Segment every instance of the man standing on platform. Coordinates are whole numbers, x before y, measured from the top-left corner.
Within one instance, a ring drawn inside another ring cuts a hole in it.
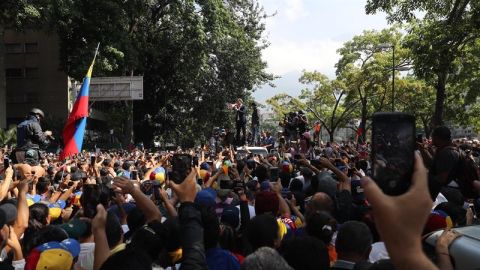
[[[260,142],[260,137],[259,122],[259,118],[257,106],[255,102],[253,102],[251,103],[252,109],[252,117],[251,121],[252,121],[251,129],[252,135],[252,139],[251,144],[254,146],[258,145]]]
[[[246,132],[246,108],[244,104],[243,106],[243,100],[240,98],[238,98],[236,103],[232,104],[232,108],[236,110],[236,137],[235,137],[237,145],[243,145],[245,144]],[[240,137],[240,130],[242,133],[242,137]]]

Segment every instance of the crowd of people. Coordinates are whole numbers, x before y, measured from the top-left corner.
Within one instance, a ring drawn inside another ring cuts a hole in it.
[[[479,145],[477,141],[453,141],[447,127],[434,129],[431,140],[419,141],[411,187],[407,193],[393,197],[385,195],[371,178],[370,146],[347,142],[322,144],[311,148],[307,157],[298,146],[291,146],[264,156],[226,146],[220,151],[208,147],[170,151],[152,151],[148,149],[84,151],[66,160],[60,160],[58,154],[27,151],[20,154],[7,147],[2,147],[1,155],[6,157],[1,165],[0,200],[0,266],[6,269],[204,269],[216,270],[257,269],[295,270],[326,269],[454,269],[455,263],[450,256],[449,247],[460,235],[454,227],[476,224],[476,196],[479,182],[472,181],[469,196],[465,193],[460,179],[456,179],[456,164],[462,155],[478,163]],[[427,251],[422,244],[422,236],[444,229],[433,250]],[[192,157],[182,171],[172,172],[177,155]]]

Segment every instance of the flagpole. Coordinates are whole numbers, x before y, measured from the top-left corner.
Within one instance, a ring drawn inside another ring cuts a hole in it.
[[[96,59],[96,57],[97,55],[99,50],[100,42],[98,42],[95,52],[93,61],[91,62],[94,63]]]
[[[94,57],[93,59],[90,67],[89,70],[94,68],[93,67],[93,66],[95,62],[96,58],[98,54],[100,43],[101,42],[98,42],[95,52]],[[93,106],[94,102],[93,102],[89,105],[89,109]]]

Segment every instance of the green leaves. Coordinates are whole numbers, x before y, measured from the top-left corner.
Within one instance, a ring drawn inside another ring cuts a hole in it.
[[[284,115],[290,112],[297,111],[300,109],[305,109],[306,105],[301,99],[293,97],[285,93],[280,93],[267,100],[266,102],[272,109],[274,113],[275,120],[280,121],[283,119]]]
[[[15,27],[21,30],[27,27],[32,28],[40,28],[46,21],[47,12],[50,4],[50,0],[38,0],[34,1],[22,0],[4,0],[0,2],[0,25],[8,27]]]
[[[1,128],[0,129],[0,145],[4,146],[7,145],[15,145],[16,143],[16,128],[15,126],[11,126],[10,128],[5,130]]]
[[[226,109],[225,102],[232,102],[240,96],[246,101],[256,86],[271,80],[273,76],[265,72],[266,64],[261,58],[261,52],[267,45],[261,37],[264,30],[264,20],[266,15],[255,0],[195,0],[182,1],[152,0],[147,1],[135,0],[53,0],[52,17],[52,27],[57,30],[61,40],[62,67],[71,76],[80,80],[84,75],[97,43],[101,43],[100,51],[95,68],[94,76],[121,76],[144,75],[144,100],[134,102],[134,111],[135,128],[137,140],[150,141],[154,134],[174,143],[180,143],[193,137],[207,137],[215,126],[228,125],[233,114]],[[152,116],[153,121],[143,121],[145,114]]]
[[[406,38],[404,45],[412,51],[411,59],[415,63],[414,69],[417,76],[426,80],[431,84],[436,86],[436,107],[432,121],[432,126],[441,125],[443,121],[445,100],[447,84],[454,79],[458,74],[459,59],[466,53],[465,49],[478,41],[480,37],[480,5],[478,1],[464,0],[427,0],[423,1],[409,0],[396,1],[384,0],[368,0],[366,7],[367,15],[379,11],[387,12],[390,22],[406,22],[411,23],[408,30],[409,34]],[[424,15],[422,19],[417,18],[418,14]],[[475,99],[469,96],[469,100]]]

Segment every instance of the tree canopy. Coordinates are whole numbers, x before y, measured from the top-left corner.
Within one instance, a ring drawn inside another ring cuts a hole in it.
[[[135,129],[137,141],[151,142],[154,134],[166,140],[178,143],[188,141],[195,137],[204,137],[210,134],[215,124],[226,124],[231,116],[224,104],[241,97],[247,100],[257,85],[270,81],[274,76],[265,72],[266,64],[261,58],[261,51],[269,44],[263,37],[265,12],[255,0],[232,0],[228,1],[200,0],[179,1],[157,0],[144,1],[134,0],[125,1],[115,0],[96,1],[92,0],[55,0],[52,10],[52,27],[58,31],[61,41],[62,68],[75,78],[81,79],[84,75],[96,43],[102,43],[95,71],[96,76],[110,75],[117,76],[144,75],[144,100],[133,103]]]
[[[409,22],[408,30],[409,34],[406,39],[405,46],[411,50],[415,73],[419,77],[425,79],[436,88],[435,110],[432,119],[432,126],[442,125],[444,121],[444,108],[447,89],[447,85],[456,74],[458,60],[465,52],[466,48],[476,43],[480,36],[480,2],[468,0],[433,0],[419,1],[411,0],[401,1],[379,0],[367,0],[366,13],[371,14],[381,11],[386,12],[391,22]]]

